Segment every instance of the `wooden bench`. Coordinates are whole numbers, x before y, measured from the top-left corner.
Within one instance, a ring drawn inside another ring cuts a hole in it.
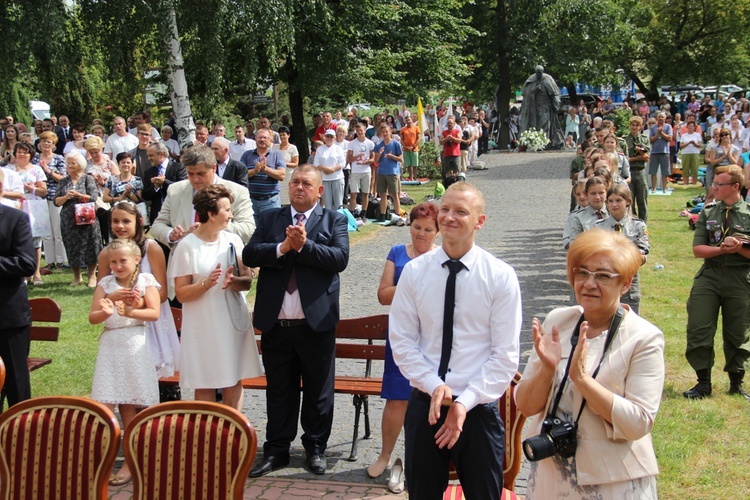
[[[38,322],[49,323],[59,323],[61,320],[61,308],[57,302],[49,298],[35,298],[29,300],[31,312],[32,324],[30,331],[30,341],[40,341],[57,342],[59,337],[59,326],[41,325],[33,324]],[[52,363],[52,359],[46,358],[33,358],[29,357],[27,361],[29,371],[32,372],[36,370]]]
[[[32,324],[30,330],[30,341],[43,341],[54,342],[58,341],[59,335],[59,326],[51,325],[40,325],[35,323],[59,323],[61,320],[61,307],[55,300],[48,298],[35,298],[29,300]],[[28,357],[27,362],[29,373],[52,363],[52,359],[48,358],[36,358]],[[5,404],[5,391],[4,386],[0,395],[0,413]]]
[[[372,362],[385,360],[385,343],[377,345],[373,341],[385,341],[388,333],[388,315],[378,315],[366,317],[340,320],[336,329],[336,359],[346,359],[365,360],[363,375],[336,375],[334,388],[336,393],[352,395],[355,408],[355,417],[351,451],[348,460],[356,462],[360,417],[364,414],[365,439],[369,438],[371,434],[369,412],[369,396],[379,396],[382,388],[382,377],[372,377]],[[242,379],[243,389],[265,390],[267,385],[266,377],[263,375],[258,377]],[[182,310],[172,308],[176,327],[180,332],[182,323]],[[160,378],[160,384],[179,384],[179,372],[171,377]],[[257,349],[261,352],[259,340]]]

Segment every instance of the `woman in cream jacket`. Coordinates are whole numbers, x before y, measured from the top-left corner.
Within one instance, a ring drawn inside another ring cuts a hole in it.
[[[658,469],[650,435],[660,403],[664,378],[664,339],[661,331],[625,306],[623,319],[606,351],[604,347],[614,317],[620,307],[620,296],[627,291],[642,259],[635,245],[619,233],[593,229],[582,234],[572,243],[567,256],[567,273],[579,306],[555,309],[547,317],[543,325],[534,317],[533,324],[534,349],[516,392],[517,405],[523,414],[533,419],[525,437],[540,435],[543,420],[551,413],[570,355],[572,360],[560,403],[554,416],[566,422],[575,422],[584,399],[585,403],[577,427],[577,447],[572,457],[564,458],[557,454],[532,463],[528,483],[527,499],[566,498],[595,499],[624,498],[655,499]],[[582,313],[585,319],[580,327],[579,341],[573,347],[571,340]],[[601,367],[596,377],[592,376],[601,359]]]

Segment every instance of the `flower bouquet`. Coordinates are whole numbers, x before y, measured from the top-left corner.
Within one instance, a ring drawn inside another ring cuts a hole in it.
[[[528,151],[536,151],[543,150],[551,142],[543,131],[532,127],[523,131],[520,136],[519,141],[519,145],[523,147]]]

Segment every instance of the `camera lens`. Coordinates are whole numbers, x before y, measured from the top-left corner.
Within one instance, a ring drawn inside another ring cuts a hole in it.
[[[530,461],[538,461],[552,456],[555,452],[555,446],[552,440],[548,434],[541,434],[527,439],[523,441],[522,446],[526,458]]]

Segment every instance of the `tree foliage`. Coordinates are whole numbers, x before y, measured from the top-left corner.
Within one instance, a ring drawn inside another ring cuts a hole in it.
[[[0,85],[0,105],[7,106],[4,111],[20,118],[29,116],[27,99],[40,98],[50,102],[53,108],[67,114],[73,121],[88,119],[95,114],[95,87],[100,82],[94,51],[89,46],[90,39],[82,29],[77,17],[75,5],[64,2],[50,2],[39,0],[7,0],[0,3],[0,25],[4,27],[3,67],[4,73]]]

